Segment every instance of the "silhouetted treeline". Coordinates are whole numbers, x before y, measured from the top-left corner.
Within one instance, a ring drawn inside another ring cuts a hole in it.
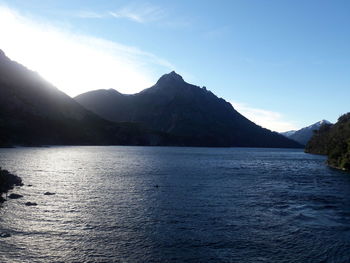
[[[328,164],[339,169],[350,170],[350,112],[341,116],[338,120],[336,124],[332,125],[325,125],[321,127],[319,131],[317,131],[307,145],[305,151],[309,153],[324,154],[328,156]]]

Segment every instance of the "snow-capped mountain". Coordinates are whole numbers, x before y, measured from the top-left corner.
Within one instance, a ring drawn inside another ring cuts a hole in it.
[[[317,130],[323,125],[331,125],[332,123],[326,120],[322,120],[320,121],[315,123],[311,125],[295,131],[295,130],[284,132],[280,133],[283,135],[300,143],[304,145],[306,145],[313,135],[315,130]]]

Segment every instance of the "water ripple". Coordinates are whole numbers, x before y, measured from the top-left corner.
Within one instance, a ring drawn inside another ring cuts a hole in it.
[[[48,148],[26,148],[0,149],[0,165],[22,176],[26,185],[13,191],[23,195],[23,199],[13,200],[4,203],[0,210],[0,233],[9,233],[10,237],[0,238],[0,262],[12,263],[21,262],[175,262],[307,262],[350,262],[350,175],[330,169],[323,165],[324,157],[304,154],[301,150],[269,149],[229,149],[146,147],[52,147]],[[37,202],[38,206],[28,207],[23,204],[28,201]],[[48,191],[56,194],[51,196],[43,195]]]

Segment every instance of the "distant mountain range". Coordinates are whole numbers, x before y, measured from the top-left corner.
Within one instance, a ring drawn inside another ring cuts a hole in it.
[[[309,153],[320,154],[328,155],[328,164],[333,167],[345,170],[350,170],[350,113],[342,115],[334,125],[327,124],[322,126],[314,135],[308,143],[305,148],[305,152]]]
[[[283,135],[290,139],[291,139],[303,145],[306,145],[313,135],[315,131],[319,130],[321,126],[326,124],[330,124],[332,123],[326,120],[322,120],[320,121],[315,123],[309,126],[303,128],[299,130],[294,130],[280,133]]]
[[[235,110],[232,105],[206,89],[185,82],[182,77],[173,71],[162,76],[155,85],[136,94],[130,95],[122,94],[115,90],[97,90],[88,92],[75,97],[76,101],[92,112],[108,120],[116,122],[129,122],[138,123],[149,129],[160,131],[181,139],[183,145],[200,146],[229,146],[252,147],[301,147],[301,145],[279,134],[263,128],[250,121]]]

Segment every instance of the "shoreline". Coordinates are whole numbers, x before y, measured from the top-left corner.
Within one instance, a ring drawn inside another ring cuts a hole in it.
[[[70,144],[51,144],[47,145],[21,145],[1,146],[0,144],[0,149],[26,148],[40,148],[63,147],[76,147],[74,146],[81,147],[114,147],[118,146],[123,147],[167,147],[188,148],[237,148],[270,149],[296,149],[303,150],[303,148],[299,147],[274,147],[252,146],[221,146],[199,145],[165,145],[167,144],[161,145],[155,145],[123,144]],[[308,153],[310,152],[306,152],[304,153]]]
[[[326,166],[335,170],[346,172],[350,173],[350,170],[343,167],[338,166],[331,164],[331,160],[330,159],[329,154],[323,153],[317,153],[309,151],[305,151],[307,150],[303,151],[308,154],[319,155],[327,157],[327,161],[326,159],[325,164]]]
[[[13,174],[12,174],[6,170],[5,170],[0,167],[0,203],[2,203],[7,200],[3,198],[2,195],[12,189],[16,186],[21,186],[23,185],[22,180],[20,177]]]
[[[326,165],[331,168],[339,171],[348,172],[349,174],[350,170],[340,167],[333,165],[328,162],[328,161],[327,159]]]

